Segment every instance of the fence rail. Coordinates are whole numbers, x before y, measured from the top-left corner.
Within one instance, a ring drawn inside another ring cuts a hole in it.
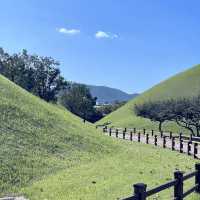
[[[154,195],[162,191],[170,188],[173,187],[174,191],[173,199],[176,200],[182,200],[186,197],[190,195],[191,193],[195,192],[199,194],[200,194],[200,164],[196,164],[195,167],[195,171],[185,175],[184,174],[182,171],[175,171],[174,174],[174,180],[168,182],[164,184],[149,190],[147,190],[147,185],[143,183],[138,183],[133,185],[134,192],[132,197],[125,198],[122,200],[145,200],[150,196]],[[184,192],[184,181],[185,181],[192,178],[195,177],[195,182],[193,187]]]

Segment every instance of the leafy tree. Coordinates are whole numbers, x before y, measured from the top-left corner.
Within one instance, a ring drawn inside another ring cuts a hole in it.
[[[147,102],[143,104],[139,105],[135,105],[134,109],[137,116],[138,116],[150,119],[151,121],[155,121],[159,123],[159,130],[161,133],[162,129],[162,125],[166,120],[170,120],[172,116],[167,112],[170,110],[171,105],[171,101],[169,100],[164,102],[160,101],[152,102]]]
[[[58,67],[59,63],[50,57],[43,57],[36,55],[29,55],[25,49],[21,53],[10,55],[0,48],[0,73],[7,77],[9,79],[22,87],[27,90],[47,101],[56,101],[59,91],[63,89],[67,86],[67,81],[60,75],[60,71]]]
[[[80,84],[71,84],[71,86],[67,88],[69,89],[64,90],[60,96],[59,97],[59,103],[68,109],[68,110],[77,115],[85,120],[87,120],[93,122],[97,120],[101,117],[99,112],[95,110],[94,106],[96,105],[96,99],[98,98],[93,98],[91,94],[89,89],[84,85]]]
[[[147,118],[153,121],[158,121],[159,123],[159,131],[162,131],[162,123],[166,121],[173,121],[177,123],[180,126],[188,130],[194,135],[200,136],[199,132],[200,128],[200,95],[192,98],[183,98],[160,101],[151,102],[147,102],[143,104],[135,106],[135,111],[136,115],[146,118]]]

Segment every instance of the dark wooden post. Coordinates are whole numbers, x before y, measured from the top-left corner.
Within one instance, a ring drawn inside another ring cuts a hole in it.
[[[154,134],[154,130],[151,131],[153,137]]]
[[[109,131],[109,136],[113,135],[112,134],[112,128],[110,128]]]
[[[177,181],[177,183],[174,187],[174,199],[177,200],[183,200],[183,172],[179,171],[175,171],[177,172],[174,172],[174,177]]]
[[[118,138],[118,130],[117,128],[115,134],[116,132],[116,138]]]
[[[130,135],[130,141],[134,140],[133,139],[133,134],[131,130]]]
[[[182,140],[182,133],[179,133],[179,139]]]
[[[181,139],[179,141],[180,143],[180,145],[179,148],[180,146],[179,151],[181,153],[183,153],[183,140]]]
[[[194,158],[197,158],[198,148],[198,144],[196,143],[194,143]]]
[[[172,143],[172,146],[171,147],[172,151],[175,150],[175,137],[172,137],[172,141],[171,139]]]
[[[172,132],[170,130],[170,136],[169,136],[171,140],[172,138]]]
[[[135,196],[137,200],[146,200],[147,196],[146,198],[146,191],[147,185],[142,183],[137,183],[139,184],[135,184],[133,185],[134,189],[134,196]]]
[[[141,136],[139,131],[138,134],[138,142],[140,142],[140,136]]]
[[[146,129],[143,129],[143,133],[145,136],[146,130]]]
[[[193,135],[191,133],[190,135],[190,141],[194,140],[193,139]]]
[[[166,136],[163,136],[163,148],[166,148]]]
[[[188,141],[187,146],[187,154],[190,155],[191,153],[190,154],[191,150],[191,146],[192,142],[190,141]]]
[[[149,134],[146,134],[146,144],[149,144]]]
[[[195,191],[196,193],[200,193],[200,163],[196,163],[198,164],[195,164],[195,168],[197,172],[195,178],[195,183],[197,186],[196,190]]]
[[[136,133],[136,128],[134,128],[134,133]]]
[[[124,130],[125,134],[127,132],[127,128],[125,128]]]
[[[157,146],[157,135],[155,135],[154,138],[154,145]]]
[[[125,131],[123,131],[123,139],[125,139]]]

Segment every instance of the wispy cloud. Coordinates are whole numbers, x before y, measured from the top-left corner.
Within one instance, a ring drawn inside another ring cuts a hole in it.
[[[98,39],[106,38],[110,39],[114,39],[120,37],[116,34],[115,34],[107,32],[102,31],[98,31],[95,33],[95,37]]]
[[[78,29],[68,29],[64,28],[60,28],[56,30],[58,31],[58,32],[63,34],[70,35],[76,35],[80,33],[80,30]]]

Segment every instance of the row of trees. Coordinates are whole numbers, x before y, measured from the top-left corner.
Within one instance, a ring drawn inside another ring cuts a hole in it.
[[[162,124],[167,121],[170,121],[175,122],[180,126],[190,131],[193,135],[200,136],[200,132],[199,134],[200,128],[200,95],[197,96],[189,98],[172,99],[161,101],[147,102],[139,105],[135,105],[134,109],[137,116],[143,117],[159,123],[159,131],[162,131]]]
[[[61,75],[59,68],[60,63],[50,57],[46,57],[35,55],[28,54],[27,50],[23,50],[22,52],[11,55],[0,48],[0,73],[23,88],[32,93],[38,96],[48,102],[59,103],[61,104],[73,113],[86,120],[93,122],[101,118],[102,116],[101,112],[97,111],[94,106],[96,103],[97,98],[93,98],[90,93],[89,89],[84,85],[79,84],[70,82],[65,80]]]

